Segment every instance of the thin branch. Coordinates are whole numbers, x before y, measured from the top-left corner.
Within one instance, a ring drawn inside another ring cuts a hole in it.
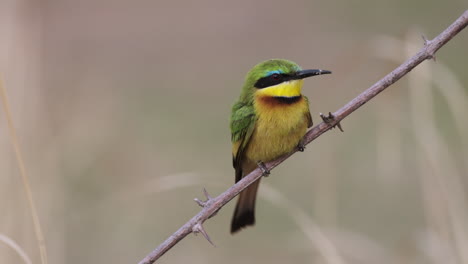
[[[434,59],[437,51],[468,25],[468,10],[466,10],[458,19],[438,36],[432,40],[425,40],[423,48],[416,54],[347,104],[327,118],[327,122],[322,122],[307,132],[303,140],[305,146],[330,129],[338,125],[340,121],[359,108],[385,89],[389,86],[397,81],[413,69],[422,62],[428,59]],[[235,197],[243,190],[262,176],[262,170],[257,168],[237,183],[221,194],[217,197],[213,198],[207,197],[208,200],[198,205],[203,205],[203,209],[142,260],[138,264],[149,264],[153,263],[176,244],[186,236],[195,230],[197,230],[196,226],[200,226],[223,206]],[[273,169],[297,151],[294,151],[264,165],[269,170]]]

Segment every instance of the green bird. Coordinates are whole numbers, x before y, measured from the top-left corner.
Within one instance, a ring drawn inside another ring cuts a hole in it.
[[[239,98],[233,106],[230,122],[233,160],[233,166],[235,170],[235,182],[239,181],[263,162],[269,162],[293,150],[298,146],[306,132],[313,124],[309,108],[308,99],[301,92],[304,78],[324,74],[330,74],[330,71],[317,69],[303,70],[294,62],[280,59],[272,59],[260,63],[253,67],[247,75]],[[235,209],[231,225],[231,233],[234,233],[245,227],[255,224],[255,202],[260,179],[240,193]]]

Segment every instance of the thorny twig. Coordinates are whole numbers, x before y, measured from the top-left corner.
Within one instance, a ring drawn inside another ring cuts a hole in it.
[[[432,40],[424,39],[424,47],[416,54],[369,88],[352,100],[339,110],[326,117],[326,122],[323,122],[312,128],[304,137],[302,142],[305,146],[325,132],[338,125],[340,121],[366,103],[389,86],[397,81],[422,62],[426,60],[435,58],[435,53],[444,45],[468,25],[468,10],[466,10],[458,19],[440,34]],[[208,201],[201,201],[197,199],[196,201],[203,209],[142,260],[138,264],[149,264],[153,263],[187,235],[193,232],[201,232],[210,243],[212,243],[202,225],[205,221],[215,214],[219,209],[236,196],[243,190],[261,177],[264,173],[259,167],[243,178],[217,197],[212,198],[204,191]],[[277,166],[297,151],[296,150],[264,165],[268,171]]]

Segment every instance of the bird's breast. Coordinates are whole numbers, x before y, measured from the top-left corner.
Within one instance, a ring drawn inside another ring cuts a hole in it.
[[[274,159],[293,150],[297,145],[306,132],[308,123],[307,115],[309,110],[307,102],[302,95],[291,97],[280,97],[258,96],[255,98],[254,105],[257,116],[257,119],[254,132],[246,150],[246,157],[253,161],[262,161],[266,162]]]

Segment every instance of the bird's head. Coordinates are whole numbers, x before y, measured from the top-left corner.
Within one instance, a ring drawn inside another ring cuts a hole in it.
[[[324,74],[330,74],[332,71],[315,69],[303,70],[295,63],[291,61],[280,59],[272,59],[260,63],[253,67],[247,75],[240,99],[247,100],[253,100],[254,95],[278,97],[293,97],[301,95],[301,90],[304,78]]]

